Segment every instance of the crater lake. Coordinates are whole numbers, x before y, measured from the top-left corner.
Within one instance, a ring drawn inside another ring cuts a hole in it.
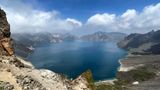
[[[73,41],[71,42],[63,42],[55,44],[48,44],[37,47],[35,49],[34,53],[30,54],[27,59],[37,68],[42,68],[52,70],[52,71],[66,75],[70,78],[75,78],[82,73],[89,69],[92,71],[94,80],[98,81],[101,80],[111,79],[115,77],[118,67],[120,66],[119,61],[120,59],[124,58],[127,54],[127,52],[117,46],[116,42],[106,41],[108,42],[103,42],[83,41]]]

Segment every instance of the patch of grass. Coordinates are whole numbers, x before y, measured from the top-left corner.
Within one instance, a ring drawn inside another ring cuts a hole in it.
[[[109,85],[103,84],[99,84],[101,85],[96,86],[96,90],[124,90],[125,88],[120,85],[115,85],[117,84],[113,85],[111,85],[107,84]]]
[[[0,90],[4,90],[4,88],[2,87],[0,87]],[[3,81],[0,81],[0,85],[2,82]]]
[[[101,85],[96,86],[96,90],[113,90],[113,86],[111,85],[99,84]]]
[[[2,87],[0,87],[0,90],[4,90],[4,88]]]
[[[156,76],[155,71],[154,72],[151,68],[144,66],[145,67],[141,67],[127,72],[119,72],[117,75],[117,79],[119,80],[114,83],[118,85],[123,85],[130,84],[135,81],[139,81],[139,82],[148,80],[154,78]]]
[[[133,79],[137,81],[144,81],[155,77],[156,74],[152,72],[147,70],[148,69],[141,69],[137,70],[134,70],[132,71],[133,75]]]
[[[84,77],[87,81],[89,83],[88,87],[92,90],[95,90],[95,87],[93,77],[91,70],[87,70],[86,72],[82,73],[82,77]]]

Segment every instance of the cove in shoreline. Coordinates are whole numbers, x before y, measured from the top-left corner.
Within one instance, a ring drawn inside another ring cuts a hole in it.
[[[97,85],[100,84],[114,84],[114,80],[115,82],[117,80],[115,76],[114,78],[106,79],[107,80],[102,80],[95,82]],[[129,55],[125,55],[127,56],[120,59],[118,60],[120,61],[118,61],[120,65],[117,69],[117,72],[122,71],[126,71],[130,69],[126,67],[126,68],[122,66],[124,65],[120,62],[129,56],[131,54],[127,54]]]

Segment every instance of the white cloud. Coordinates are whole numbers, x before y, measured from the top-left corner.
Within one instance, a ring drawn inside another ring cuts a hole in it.
[[[155,29],[155,30],[160,29],[160,11],[160,3],[159,3],[155,5],[146,6],[142,11],[143,12],[137,12],[137,11],[133,9],[129,9],[125,12],[120,15],[110,14],[106,13],[102,14],[97,14],[90,17],[87,22],[86,25],[89,25],[86,27],[92,27],[91,29],[97,28],[97,26],[99,30],[107,31],[109,32],[116,31],[130,33],[138,32],[139,33],[144,33],[149,31]]]
[[[68,18],[65,20],[67,22],[65,23],[69,25],[67,26],[71,26],[67,28],[71,28],[69,30],[77,29],[78,28],[82,26],[82,23],[79,21],[74,19]]]
[[[68,18],[67,17],[66,22],[72,23],[71,24],[79,26],[79,27],[83,25],[82,24],[80,21],[74,19]]]
[[[126,12],[121,15],[121,17],[125,20],[123,21],[128,21],[134,19],[137,15],[137,14],[136,10],[132,9],[128,9]]]
[[[113,14],[103,13],[105,14],[97,14],[93,16],[92,16],[88,19],[87,24],[100,25],[105,25],[112,24],[115,20],[115,15]]]
[[[25,4],[21,1],[23,0],[11,1],[7,0],[5,1],[1,0],[3,1],[0,1],[1,4],[0,5],[2,8],[3,9],[6,11],[8,20],[11,25],[11,31],[14,32],[65,32],[73,30],[82,26],[82,23],[79,21],[75,19],[70,18],[66,19],[62,19],[60,16],[60,13],[57,11],[48,11],[48,12],[40,10],[34,9],[34,7],[33,6],[29,4],[30,5],[23,5]],[[16,7],[15,5],[16,3]],[[21,7],[18,7],[19,6]]]
[[[112,32],[116,31],[117,32],[133,33],[137,32],[140,33],[144,33],[154,29],[155,30],[160,29],[160,3],[153,5],[146,6],[141,12],[139,12],[134,9],[129,9],[127,10],[123,13],[119,15],[107,13],[108,12],[100,14],[98,13],[92,16],[84,23],[78,20],[71,18],[62,19],[61,17],[61,13],[58,11],[52,10],[54,11],[44,11],[39,9],[35,9],[36,6],[30,3],[24,3],[23,0],[13,0],[15,1],[7,0],[0,0],[0,6],[6,11],[9,23],[11,24],[11,31],[14,32],[76,32],[84,32],[82,33],[89,32],[93,32],[101,30],[101,31]]]

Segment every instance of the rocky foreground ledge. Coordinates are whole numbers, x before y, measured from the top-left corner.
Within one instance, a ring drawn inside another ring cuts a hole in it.
[[[2,87],[4,90],[92,90],[92,86],[90,82],[89,83],[90,78],[89,78],[91,74],[90,73],[89,71],[80,75],[77,79],[73,80],[70,80],[65,77],[66,76],[60,75],[49,70],[41,69],[35,69],[33,65],[30,63],[18,57],[12,56],[3,56],[1,57],[0,58],[0,90],[1,90]]]

